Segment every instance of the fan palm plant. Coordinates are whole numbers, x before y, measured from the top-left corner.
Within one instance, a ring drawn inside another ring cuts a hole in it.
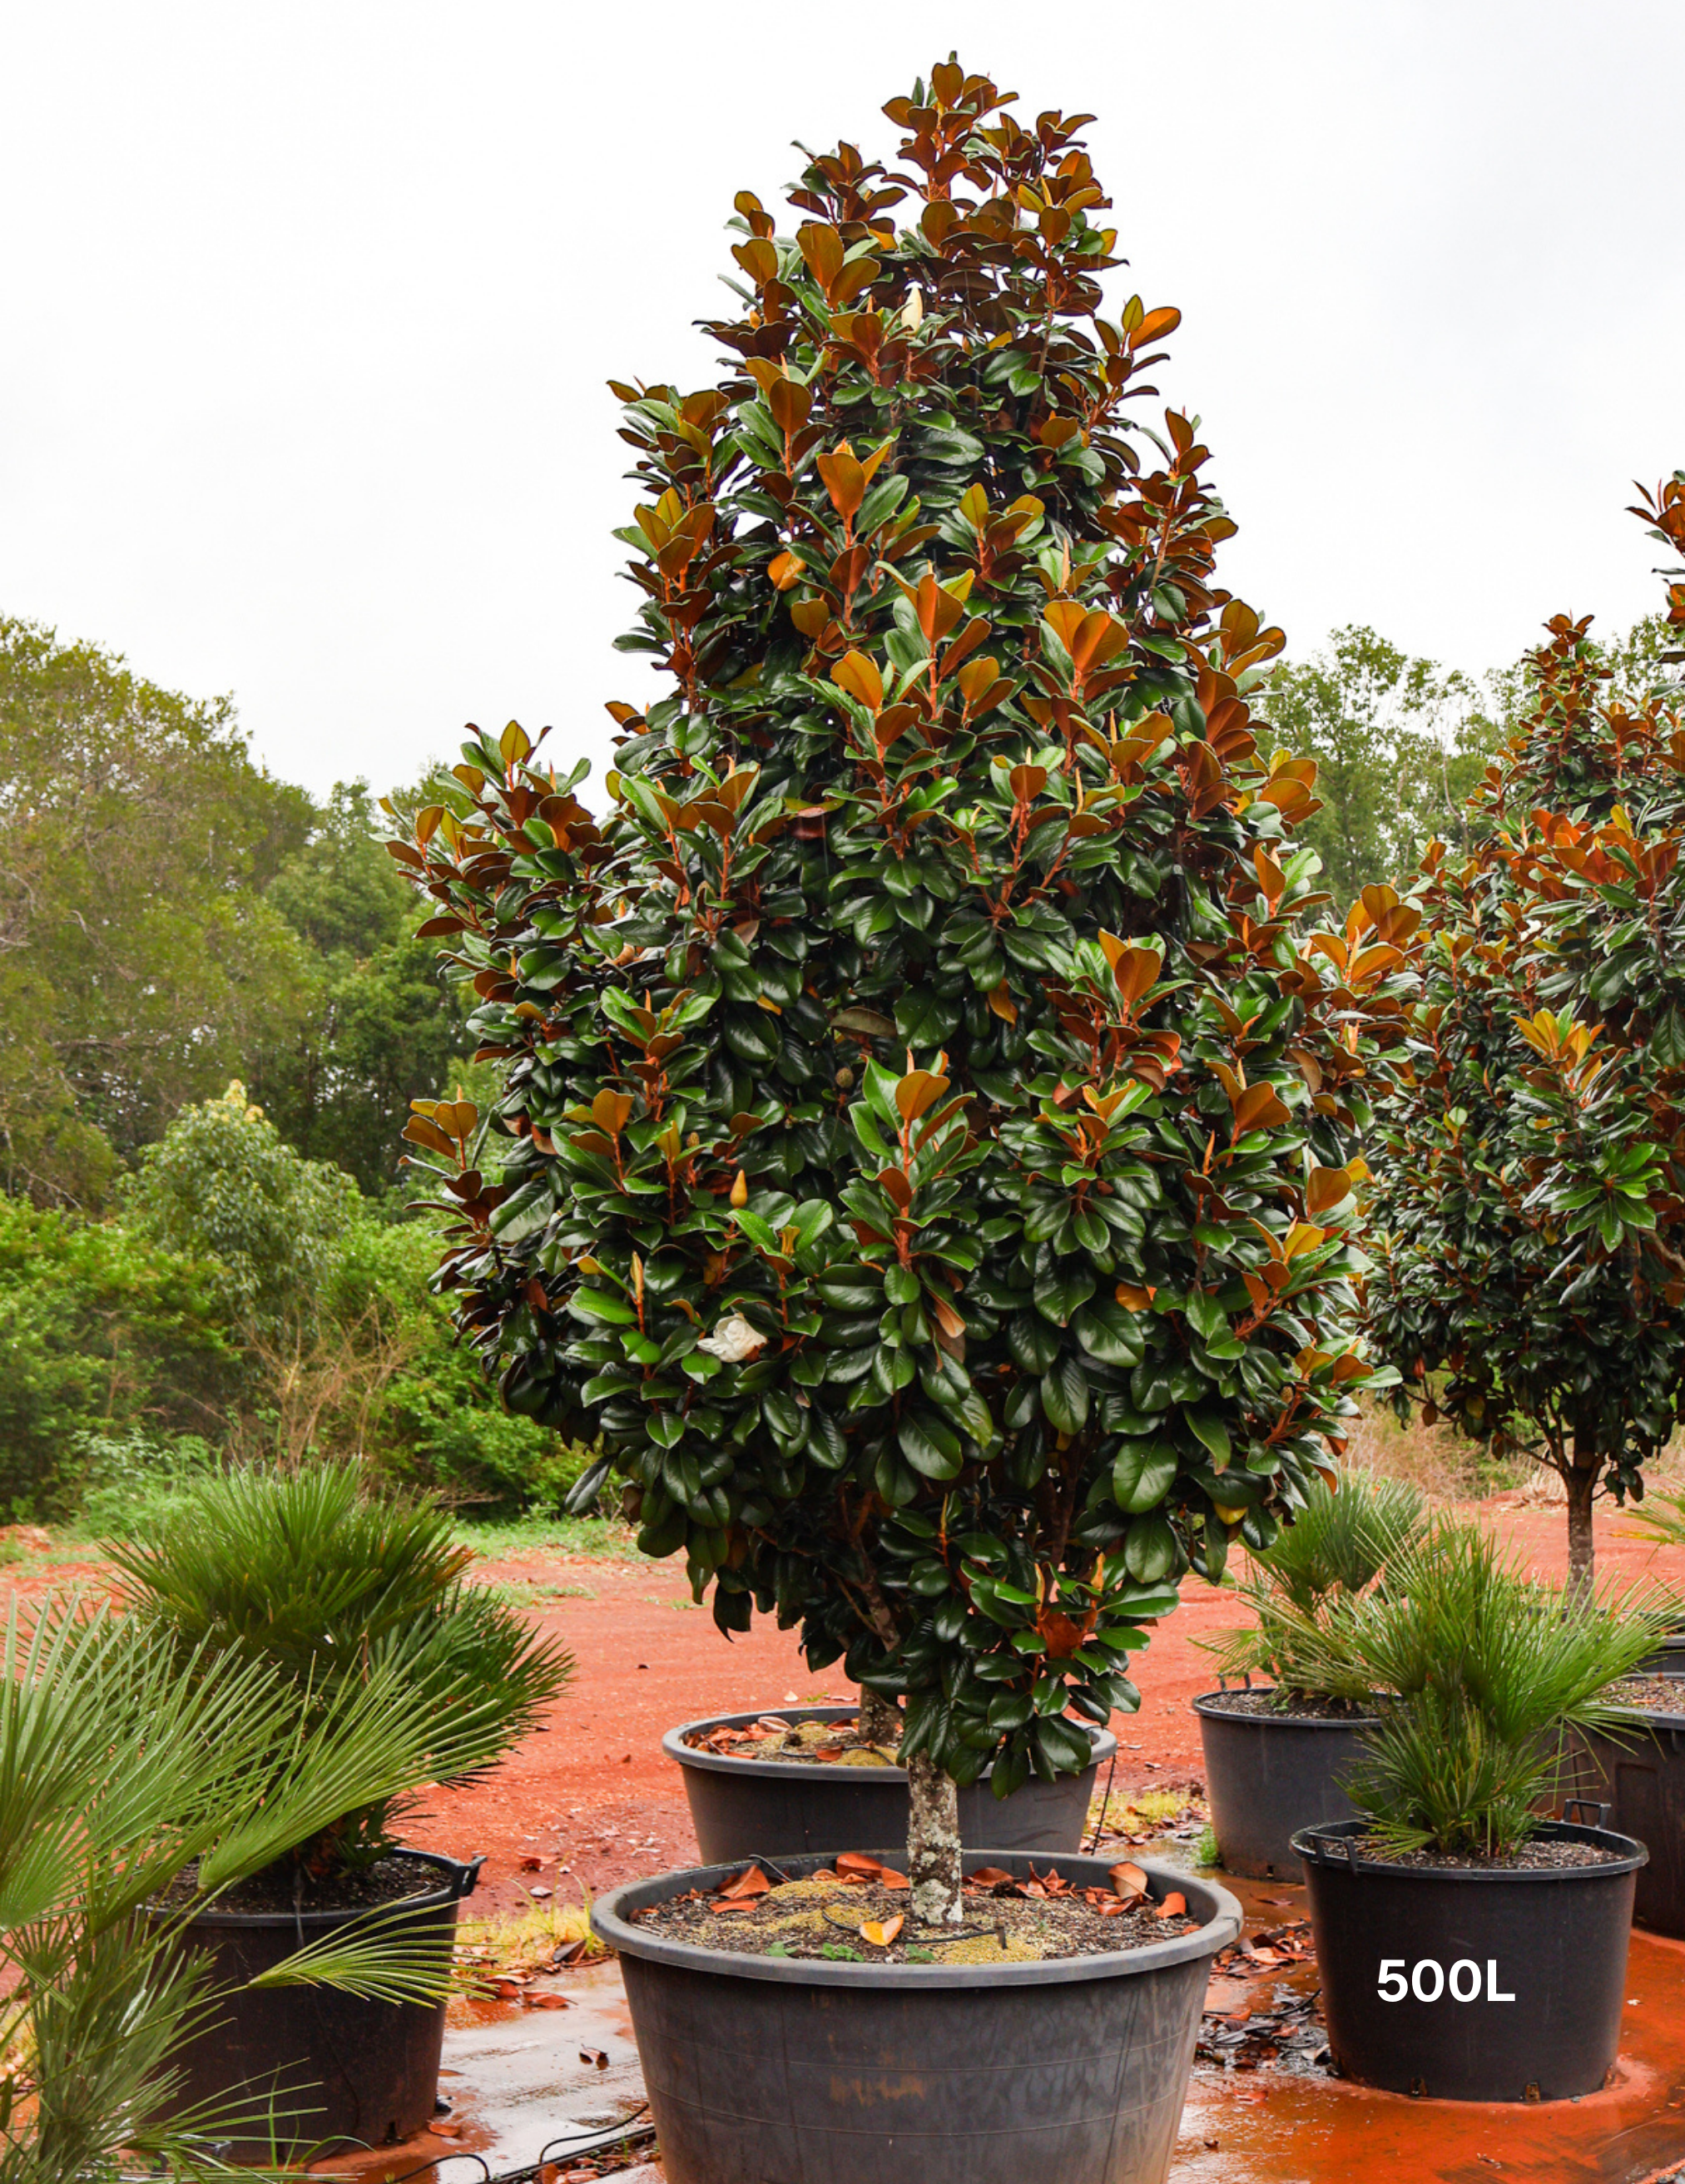
[[[1247,1574],[1238,1589],[1254,1620],[1203,1642],[1225,1675],[1268,1675],[1286,1709],[1308,1695],[1330,1696],[1325,1663],[1342,1629],[1339,1606],[1360,1596],[1379,1578],[1390,1560],[1415,1542],[1424,1524],[1421,1496],[1411,1485],[1353,1471],[1342,1475],[1336,1489],[1320,1480],[1306,1494],[1304,1505],[1267,1549],[1249,1554]]]
[[[427,1773],[458,1770],[485,1748],[496,1708],[463,1688],[440,1713],[388,1663],[377,1662],[303,1715],[293,1685],[270,1663],[204,1646],[185,1650],[170,1635],[71,1602],[26,1621],[14,1604],[0,1640],[0,2184],[49,2184],[114,2177],[120,2153],[211,2169],[210,2142],[232,2131],[273,2128],[275,2111],[239,2092],[218,2109],[179,2110],[171,2051],[226,1997],[213,1990],[204,1958],[183,1943],[186,1919],[227,1890],[330,1828],[341,1814],[382,1804]],[[376,1913],[264,1974],[264,1983],[330,1985],[395,2001],[435,2001],[450,1987],[449,1941],[419,1939]],[[182,1876],[192,1877],[178,1911],[158,1911]]]
[[[290,1475],[245,1471],[198,1480],[157,1538],[109,1543],[131,1614],[198,1673],[262,1664],[287,1687],[293,1713],[264,1764],[273,1780],[287,1780],[295,1766],[289,1738],[320,1724],[377,1679],[396,1691],[452,1746],[449,1763],[432,1757],[407,1782],[370,1797],[353,1797],[285,1849],[315,1881],[375,1861],[393,1847],[394,1825],[421,1781],[460,1784],[484,1774],[534,1724],[572,1673],[572,1658],[555,1641],[537,1638],[520,1615],[466,1580],[473,1552],[455,1542],[449,1514],[431,1501],[375,1497],[354,1464],[337,1463]]]
[[[1379,1688],[1398,1694],[1380,1724],[1364,1736],[1369,1756],[1353,1773],[1347,1791],[1378,1839],[1399,1852],[1419,1849],[1479,1858],[1505,1857],[1537,1830],[1563,1763],[1565,1735],[1571,1728],[1615,1730],[1623,1717],[1604,1693],[1649,1653],[1666,1619],[1666,1608],[1651,1594],[1571,1596],[1526,1576],[1487,1532],[1441,1518],[1389,1557],[1385,1584],[1358,1596],[1343,1596],[1323,1618],[1292,1606],[1282,1608],[1303,1659],[1326,1691],[1356,1700]]]

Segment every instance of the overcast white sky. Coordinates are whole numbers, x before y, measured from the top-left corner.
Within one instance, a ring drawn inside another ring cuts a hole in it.
[[[1512,658],[1562,606],[1620,627],[1660,601],[1628,486],[1685,464],[1685,268],[1677,164],[1685,12],[1678,0],[1203,0],[1202,6],[853,0],[850,6],[561,5],[552,0],[1,0],[0,608],[115,647],[149,677],[199,694],[232,690],[265,762],[316,789],[360,772],[382,788],[453,747],[462,722],[555,723],[559,750],[606,754],[605,699],[640,691],[639,668],[610,649],[633,603],[610,531],[631,506],[606,377],[711,378],[711,348],[691,322],[719,309],[733,191],[774,196],[800,165],[789,140],[894,148],[879,104],[950,48],[1041,108],[1096,110],[1091,144],[1140,291],[1185,312],[1163,391],[1202,415],[1218,484],[1241,527],[1221,573],[1308,651],[1340,622],[1369,621],[1406,646],[1475,671]]]

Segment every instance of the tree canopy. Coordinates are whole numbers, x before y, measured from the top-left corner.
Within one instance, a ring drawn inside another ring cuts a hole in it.
[[[1413,1397],[1498,1449],[1525,1448],[1561,1473],[1569,1490],[1571,1567],[1582,1581],[1591,1571],[1593,1498],[1642,1494],[1642,1466],[1668,1440],[1685,1402],[1685,696],[1677,673],[1685,627],[1685,582],[1671,583],[1667,618],[1675,644],[1649,646],[1650,688],[1632,699],[1589,637],[1589,620],[1554,616],[1530,668],[1526,717],[1488,766],[1472,811],[1478,846],[1462,859],[1434,844],[1415,893],[1426,912],[1421,989],[1411,1008],[1409,1046],[1381,1116],[1385,1144],[1372,1215],[1380,1239],[1371,1292],[1372,1324]],[[1685,472],[1645,496],[1639,510],[1655,539],[1685,549]]]
[[[1258,759],[1249,699],[1282,638],[1215,583],[1215,550],[1232,532],[1189,417],[1141,422],[1173,307],[1099,309],[1117,241],[1074,116],[1019,124],[988,80],[950,64],[884,109],[901,136],[890,167],[845,144],[807,164],[788,233],[749,192],[736,198],[741,314],[711,328],[728,357],[715,386],[620,385],[640,498],[624,538],[644,604],[630,638],[665,671],[667,693],[641,714],[626,705],[607,812],[594,819],[518,728],[471,738],[455,775],[394,844],[478,1004],[471,1022],[505,1080],[494,1121],[516,1140],[497,1188],[484,1179],[485,1125],[464,1103],[423,1104],[410,1128],[459,1219],[441,1279],[514,1407],[600,1437],[651,1554],[678,1552],[727,1631],[765,1612],[800,1628],[806,1657],[907,1701],[905,1752],[962,1782],[993,1762],[996,1789],[1087,1763],[1067,1705],[1097,1721],[1135,1700],[1126,1659],[1189,1564],[1216,1575],[1234,1535],[1262,1546],[1337,1450],[1366,1367],[1351,1346],[1357,1140],[1414,914],[1381,888],[1313,944],[1314,861],[1290,837],[1315,808],[1311,765]]]
[[[223,1084],[270,1021],[292,1006],[304,967],[287,927],[263,900],[262,889],[309,828],[309,799],[253,765],[227,700],[191,701],[134,676],[121,661],[89,644],[60,645],[48,629],[0,618],[0,1178],[8,1189],[97,1203],[117,1164],[158,1134],[178,1106]]]

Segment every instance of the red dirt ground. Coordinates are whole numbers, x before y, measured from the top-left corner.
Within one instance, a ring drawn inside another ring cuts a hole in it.
[[[697,1854],[678,1769],[659,1749],[666,1729],[702,1715],[853,1692],[837,1669],[816,1677],[806,1669],[791,1638],[767,1624],[729,1641],[714,1626],[709,1610],[691,1606],[678,1562],[647,1564],[556,1557],[490,1565],[486,1574],[505,1580],[577,1586],[591,1595],[540,1603],[538,1619],[575,1652],[579,1674],[554,1710],[549,1733],[531,1738],[491,1782],[469,1791],[437,1794],[428,1819],[411,1832],[421,1844],[460,1855],[487,1852],[480,1900],[489,1907],[519,1903],[519,1858],[533,1852],[559,1858],[540,1878],[565,1902],[580,1882],[594,1894],[625,1880],[683,1864]],[[1197,1726],[1187,1702],[1215,1683],[1207,1658],[1193,1644],[1236,1619],[1234,1598],[1190,1579],[1180,1607],[1134,1662],[1143,1702],[1139,1714],[1113,1718],[1121,1747],[1116,1784],[1121,1792],[1203,1780]],[[1504,1496],[1479,1509],[1539,1574],[1560,1579],[1565,1570],[1565,1516],[1561,1507],[1525,1507]],[[1611,1509],[1598,1517],[1599,1572],[1626,1580],[1644,1575],[1685,1585],[1685,1549],[1657,1550],[1628,1535],[1626,1516]]]
[[[574,1681],[553,1709],[548,1730],[530,1738],[490,1780],[469,1791],[431,1792],[409,1836],[421,1846],[463,1856],[488,1854],[475,1911],[520,1908],[523,1887],[550,1886],[558,1903],[691,1861],[697,1852],[678,1770],[660,1752],[664,1730],[698,1716],[853,1692],[837,1669],[816,1677],[805,1668],[791,1637],[767,1624],[728,1641],[689,1600],[678,1561],[650,1563],[555,1554],[487,1563],[480,1574],[490,1580],[561,1589],[533,1606],[535,1621],[567,1643],[579,1663]],[[1113,1718],[1121,1747],[1115,1786],[1122,1792],[1202,1780],[1198,1730],[1187,1702],[1215,1680],[1195,1641],[1225,1627],[1237,1613],[1233,1598],[1189,1580],[1180,1607],[1134,1661],[1143,1702],[1139,1714]],[[1560,1578],[1565,1568],[1565,1519],[1562,1508],[1525,1507],[1504,1496],[1478,1507],[1539,1574]],[[1649,1576],[1685,1585],[1685,1549],[1657,1550],[1630,1535],[1623,1512],[1599,1509],[1597,1547],[1600,1575]],[[97,1566],[22,1564],[5,1573],[4,1588],[36,1595],[46,1586],[98,1580]],[[540,1874],[521,1873],[522,1857],[555,1858]]]

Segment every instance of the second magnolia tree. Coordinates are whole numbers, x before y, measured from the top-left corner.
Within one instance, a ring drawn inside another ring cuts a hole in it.
[[[607,815],[594,818],[516,728],[471,740],[453,781],[395,847],[479,999],[477,1036],[504,1070],[502,1180],[488,1184],[467,1103],[423,1104],[409,1134],[434,1156],[454,1223],[441,1272],[463,1328],[514,1407],[600,1444],[648,1553],[678,1553],[728,1633],[760,1611],[799,1629],[806,1656],[903,1705],[917,1914],[958,1917],[954,1790],[992,1764],[997,1791],[1088,1763],[1082,1726],[1138,1702],[1125,1669],[1189,1565],[1214,1578],[1236,1535],[1258,1546],[1335,1457],[1369,1368],[1352,1347],[1355,1152],[1416,912],[1370,889],[1342,929],[1306,939],[1315,863],[1289,837],[1314,804],[1309,766],[1258,758],[1247,695],[1282,638],[1213,582],[1214,549],[1230,532],[1191,419],[1138,423],[1170,308],[1096,315],[1116,238],[1074,119],[1019,125],[991,83],[949,64],[884,110],[901,134],[892,172],[844,145],[802,174],[790,235],[747,192],[736,200],[742,315],[711,328],[728,359],[717,385],[619,387],[643,496],[624,538],[644,603],[627,648],[651,654],[668,688],[641,716],[625,705]]]

